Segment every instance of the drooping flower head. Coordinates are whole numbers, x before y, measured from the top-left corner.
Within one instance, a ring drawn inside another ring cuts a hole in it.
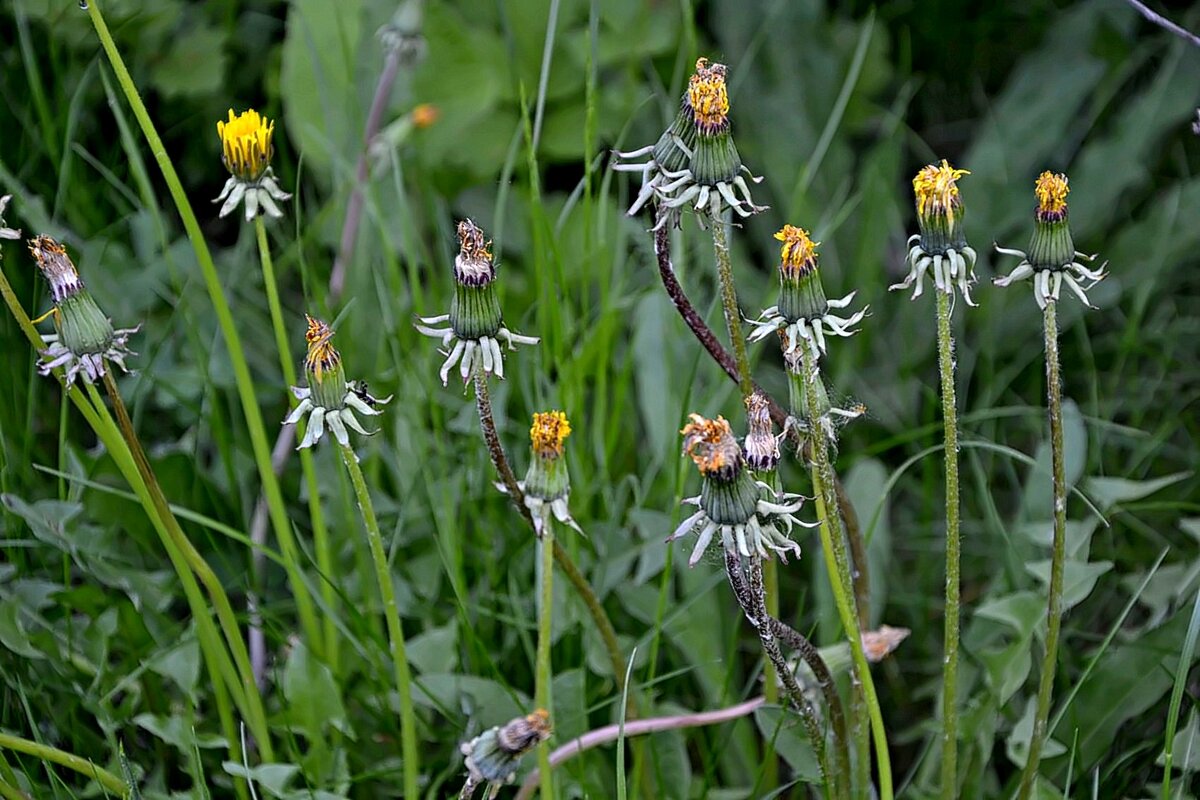
[[[564,412],[556,411],[534,413],[530,430],[531,450],[531,462],[524,481],[519,484],[525,496],[525,505],[531,511],[536,531],[541,536],[552,513],[554,518],[576,530],[581,530],[569,513],[568,502],[570,488],[569,475],[564,454],[564,442],[571,432],[571,426]]]
[[[460,747],[468,773],[467,781],[460,794],[460,798],[471,798],[478,787],[486,784],[489,788],[487,798],[494,798],[502,785],[512,780],[515,775],[517,765],[522,757],[550,737],[552,730],[548,712],[543,709],[538,709],[527,716],[514,719],[504,725],[489,729]]]
[[[311,414],[306,432],[297,449],[311,447],[321,440],[327,426],[341,446],[349,447],[348,428],[362,435],[373,435],[361,426],[354,411],[373,417],[382,413],[377,407],[389,402],[391,397],[379,399],[368,394],[365,384],[346,380],[341,355],[333,344],[334,331],[329,324],[306,314],[307,328],[305,337],[307,346],[304,364],[308,387],[290,387],[294,395],[300,402],[284,421],[284,425],[296,424],[307,414]]]
[[[856,332],[851,329],[867,315],[866,307],[847,318],[829,313],[831,309],[844,309],[852,302],[856,291],[836,300],[827,300],[819,272],[817,248],[820,242],[814,242],[803,228],[787,224],[773,236],[782,243],[779,268],[780,292],[777,305],[766,309],[751,324],[754,329],[747,338],[751,341],[758,341],[781,329],[785,331],[785,352],[794,352],[802,341],[807,342],[815,355],[825,351],[825,332],[846,338]]]
[[[778,438],[776,438],[768,400],[761,392],[756,391],[746,398],[745,403],[747,414],[748,430],[745,440],[745,457],[751,469],[760,475],[774,471],[781,458]]]
[[[1096,258],[1076,251],[1069,223],[1067,197],[1069,190],[1068,180],[1065,174],[1043,171],[1035,183],[1036,206],[1033,232],[1028,250],[1022,251],[997,247],[997,252],[1020,257],[1021,261],[1010,275],[995,279],[996,286],[1005,286],[1028,277],[1033,277],[1035,297],[1040,307],[1045,308],[1046,304],[1059,299],[1061,288],[1064,283],[1085,305],[1092,307],[1086,292],[1106,276],[1103,265],[1097,269],[1086,268],[1080,261],[1092,261]]]
[[[473,221],[465,218],[456,225],[459,248],[453,267],[455,285],[449,313],[430,317],[420,317],[415,327],[423,334],[440,340],[447,355],[439,374],[444,386],[447,382],[450,370],[459,365],[460,376],[465,383],[470,377],[475,366],[481,367],[485,374],[503,376],[503,355],[500,345],[501,340],[512,350],[519,344],[537,344],[540,340],[536,337],[521,336],[504,327],[495,281],[497,275],[491,248],[491,242]],[[447,321],[450,326],[443,328],[430,327]]]
[[[218,216],[225,217],[244,200],[246,220],[251,221],[262,209],[272,217],[279,218],[282,214],[275,201],[286,201],[291,196],[281,190],[275,180],[270,164],[273,153],[274,121],[267,119],[253,109],[237,114],[229,108],[228,119],[217,121],[217,128],[222,147],[222,160],[231,176],[214,202],[224,201]]]
[[[47,315],[54,319],[56,334],[44,337],[49,347],[43,351],[38,366],[40,374],[46,375],[58,367],[64,367],[67,384],[72,384],[76,376],[82,374],[86,382],[93,383],[105,376],[105,361],[111,361],[127,372],[123,358],[134,354],[126,347],[128,338],[140,328],[114,329],[110,320],[101,310],[86,288],[65,248],[50,236],[40,235],[28,241],[29,249],[40,271],[49,284],[54,307]]]
[[[806,525],[792,515],[801,508],[802,500],[798,495],[777,492],[766,483],[754,480],[746,466],[746,460],[728,422],[720,415],[714,420],[693,413],[682,430],[684,454],[693,459],[702,477],[701,495],[684,500],[685,504],[698,505],[700,510],[683,521],[667,542],[696,531],[698,539],[689,559],[689,565],[695,566],[718,532],[722,548],[740,553],[745,558],[756,557],[769,558],[772,551],[785,560],[788,552],[800,556],[800,547],[777,527],[781,522],[789,533],[793,524]]]
[[[904,281],[891,286],[890,290],[906,289],[916,282],[913,300],[923,293],[924,273],[931,268],[937,290],[950,294],[957,288],[969,306],[976,306],[969,294],[970,285],[975,281],[973,270],[976,262],[976,253],[967,243],[963,221],[965,210],[958,185],[958,179],[971,173],[967,170],[952,168],[944,158],[939,165],[930,164],[922,168],[912,180],[920,233],[909,237],[910,250],[907,259],[908,273]]]
[[[805,384],[803,351],[798,350],[790,352],[786,350],[787,345],[785,334],[780,331],[781,346],[785,348],[784,361],[789,383],[789,401],[794,413],[799,413],[800,417],[789,417],[784,430],[785,436],[793,425],[806,433],[815,429],[823,432],[829,445],[836,448],[838,429],[846,423],[858,418],[866,412],[866,407],[860,403],[845,408],[834,406],[823,378],[818,368],[815,378],[815,401],[811,404]]]

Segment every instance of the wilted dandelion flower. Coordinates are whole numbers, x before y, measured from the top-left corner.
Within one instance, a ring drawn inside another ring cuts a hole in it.
[[[217,129],[222,145],[222,160],[231,175],[215,202],[223,202],[218,217],[225,217],[245,200],[245,219],[251,222],[261,209],[276,219],[283,216],[274,200],[286,201],[292,196],[282,191],[276,182],[270,163],[273,152],[274,121],[268,120],[252,108],[238,115],[230,108],[227,120],[217,121]]]
[[[552,514],[554,518],[578,531],[582,532],[570,513],[568,506],[570,486],[568,470],[564,455],[564,442],[571,432],[570,422],[562,411],[551,411],[534,413],[530,431],[531,447],[531,462],[524,481],[518,484],[524,493],[524,501],[532,516],[537,534],[541,535]]]
[[[454,262],[455,293],[451,305],[450,313],[431,317],[421,317],[415,327],[423,334],[440,340],[447,357],[439,372],[443,385],[447,384],[450,371],[458,364],[462,380],[466,382],[477,364],[486,373],[503,377],[503,354],[500,343],[505,343],[511,351],[518,344],[532,345],[540,342],[539,338],[519,335],[503,326],[499,301],[495,289],[496,270],[490,250],[491,242],[485,238],[481,229],[467,218],[459,222],[457,228],[460,250]],[[449,321],[449,328],[429,327]]]
[[[622,158],[638,158],[648,154],[652,156],[647,162],[615,165],[615,170],[641,172],[643,180],[638,196],[628,212],[632,216],[655,194],[666,208],[675,209],[691,203],[697,210],[718,221],[726,209],[731,209],[744,218],[764,209],[753,202],[746,176],[755,182],[759,182],[743,164],[732,137],[725,66],[700,58],[697,63],[676,119],[655,145],[616,155]],[[664,216],[659,225],[664,224],[668,217]]]
[[[891,286],[890,290],[906,289],[916,282],[913,300],[922,294],[924,275],[931,267],[937,290],[950,294],[956,286],[969,306],[975,306],[969,295],[969,287],[975,280],[973,271],[977,258],[976,251],[967,244],[963,224],[965,210],[957,183],[959,178],[970,173],[966,170],[952,168],[945,159],[939,165],[927,165],[918,172],[913,181],[920,232],[908,238],[910,250],[906,259],[909,271],[904,281]]]
[[[806,230],[786,224],[774,237],[782,243],[779,269],[780,291],[778,304],[766,309],[751,324],[754,329],[748,336],[749,341],[760,340],[782,328],[785,353],[794,353],[802,341],[806,341],[815,356],[825,352],[825,332],[848,338],[857,331],[851,329],[867,315],[868,307],[856,312],[847,318],[829,313],[831,309],[844,309],[852,302],[856,291],[836,300],[827,300],[820,279],[816,249],[819,243],[813,242]]]
[[[681,523],[667,541],[672,541],[695,531],[698,538],[689,559],[689,566],[695,566],[716,534],[724,550],[740,553],[744,557],[770,558],[771,551],[777,552],[785,563],[788,551],[799,557],[801,547],[778,528],[780,523],[790,532],[793,525],[813,527],[793,515],[801,508],[802,498],[796,494],[778,493],[767,484],[753,479],[746,467],[745,457],[724,417],[712,420],[691,413],[688,424],[680,431],[684,438],[684,453],[693,459],[702,476],[702,494],[682,501],[700,509]]]
[[[1097,269],[1089,269],[1078,261],[1092,262],[1097,256],[1084,254],[1075,250],[1068,219],[1067,195],[1069,191],[1066,175],[1045,171],[1037,179],[1035,190],[1038,203],[1035,213],[1035,225],[1028,252],[996,247],[997,252],[1020,257],[1021,261],[1009,275],[994,279],[995,285],[1004,287],[1018,280],[1033,277],[1035,299],[1043,310],[1048,302],[1058,301],[1063,283],[1088,307],[1093,307],[1085,293],[1106,276],[1103,265]],[[1091,281],[1086,286],[1082,285],[1084,280]]]
[[[339,444],[345,447],[349,446],[347,427],[363,435],[373,435],[361,426],[354,412],[373,417],[382,413],[377,407],[390,402],[391,396],[381,399],[374,398],[367,392],[365,384],[346,380],[340,354],[332,344],[333,331],[329,324],[307,315],[305,371],[308,383],[308,387],[291,387],[291,391],[300,402],[284,421],[284,425],[293,425],[307,414],[311,414],[305,435],[297,449],[309,448],[319,442],[328,426]]]
[[[472,797],[478,787],[485,785],[488,789],[487,798],[495,798],[504,784],[513,781],[519,760],[538,745],[549,738],[552,732],[548,711],[539,709],[527,716],[514,719],[504,725],[489,729],[460,747],[468,773],[468,778],[459,796],[461,800]]]
[[[863,415],[867,408],[860,403],[847,408],[833,406],[823,379],[819,373],[815,376],[816,408],[810,407],[807,393],[804,389],[803,362],[803,352],[798,350],[789,353],[785,349],[784,359],[786,371],[789,377],[791,408],[800,410],[804,419],[789,417],[785,426],[785,435],[797,424],[802,431],[807,431],[815,420],[817,425],[824,433],[830,445],[837,446],[837,429],[846,423]],[[781,331],[780,336],[782,341],[784,335]],[[786,341],[780,344],[786,347]]]
[[[6,208],[11,199],[11,195],[0,196],[0,239],[18,240],[21,235],[21,231],[5,227],[4,214]]]
[[[746,398],[745,403],[747,411],[748,430],[744,444],[744,452],[747,463],[753,472],[761,474],[773,472],[777,467],[781,457],[778,438],[776,437],[767,399],[761,392],[756,391]]]
[[[64,367],[66,383],[71,385],[77,375],[82,374],[86,382],[93,383],[105,376],[105,361],[111,361],[127,372],[124,357],[135,354],[126,347],[128,338],[141,328],[114,329],[110,319],[102,312],[86,288],[64,247],[48,235],[41,235],[29,241],[29,249],[43,275],[49,283],[54,307],[35,322],[39,322],[49,316],[54,318],[56,334],[43,337],[50,346],[41,352],[38,368],[40,374],[47,375],[55,368]]]

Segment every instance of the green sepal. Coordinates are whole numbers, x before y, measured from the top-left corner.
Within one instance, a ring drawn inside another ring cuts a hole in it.
[[[324,369],[319,380],[314,371],[308,371],[308,380],[312,395],[311,399],[316,406],[328,409],[340,409],[344,407],[347,390],[347,385],[342,364],[340,360],[330,368]]]
[[[688,167],[690,151],[694,152],[696,135],[695,127],[692,121],[692,112],[686,105],[680,110],[672,124],[662,135],[656,144],[652,155],[654,160],[662,171],[678,172]],[[681,141],[687,150],[679,146]]]
[[[778,308],[780,313],[789,323],[817,318],[827,313],[829,308],[818,270],[814,268],[805,274],[793,278],[780,272],[780,294]]]
[[[1061,220],[1044,221],[1040,219],[1035,219],[1035,227],[1027,255],[1029,263],[1036,269],[1061,269],[1075,260],[1075,248],[1065,210]]]
[[[944,255],[950,250],[961,251],[967,244],[963,222],[966,207],[956,207],[952,222],[947,214],[918,214],[918,221],[921,237],[920,244],[925,253],[931,255]]]
[[[61,342],[67,349],[76,354],[93,354],[106,352],[113,341],[114,330],[111,322],[94,301],[87,289],[81,288],[77,292],[63,299],[58,305],[57,326]]]
[[[496,294],[494,282],[490,282],[481,286],[469,286],[456,283],[450,311],[450,322],[457,338],[465,340],[472,340],[487,336],[494,336],[500,329],[502,320],[499,300]]]
[[[697,134],[690,167],[694,181],[698,184],[713,186],[721,182],[731,182],[738,176],[742,163],[730,132],[726,130],[712,134]]]
[[[754,515],[760,492],[748,469],[738,467],[735,472],[732,480],[723,480],[720,476],[712,474],[704,476],[701,492],[701,505],[708,517],[719,525],[743,525]]]
[[[525,478],[524,494],[550,502],[556,500],[566,495],[570,488],[569,475],[565,458],[561,456],[554,458],[545,458],[533,451],[530,465]]]

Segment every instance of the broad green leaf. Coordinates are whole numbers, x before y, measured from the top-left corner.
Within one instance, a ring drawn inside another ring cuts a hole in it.
[[[1036,697],[1030,696],[1027,702],[1022,716],[1006,739],[1006,754],[1011,762],[1020,768],[1024,768],[1028,755],[1029,745],[1032,734],[1034,715],[1036,707]],[[1042,759],[1048,760],[1067,752],[1067,748],[1051,736],[1047,736],[1042,749]]]
[[[1134,480],[1112,477],[1092,477],[1085,480],[1084,489],[1097,503],[1103,509],[1108,509],[1121,503],[1142,499],[1191,476],[1192,472],[1181,472],[1155,479],[1143,480]]]
[[[887,604],[887,567],[892,561],[889,507],[884,491],[887,480],[887,470],[877,459],[866,459],[856,463],[844,478],[845,487],[854,508],[862,513],[863,509],[874,509],[882,499],[884,504],[868,545],[868,561],[870,581],[870,595],[871,625],[875,628],[882,620],[883,610]],[[860,533],[866,534],[861,528],[868,522],[859,518]]]
[[[287,710],[290,717],[306,734],[310,740],[321,740],[326,734],[325,726],[330,725],[341,730],[345,730],[347,722],[339,688],[328,666],[313,657],[304,642],[295,642],[282,674],[281,687],[287,702]]]
[[[794,714],[785,712],[781,708],[764,706],[754,711],[754,719],[764,742],[773,742],[775,752],[779,754],[795,772],[797,777],[808,783],[820,783],[820,770],[810,742],[798,717]]]
[[[974,612],[974,616],[981,619],[992,619],[1009,625],[1021,638],[1028,639],[1046,614],[1046,600],[1044,594],[1030,591],[1020,591],[983,603]]]
[[[189,754],[194,746],[208,750],[228,747],[227,741],[223,736],[197,732],[185,717],[178,715],[160,715],[145,713],[135,716],[132,722],[157,738],[173,746],[182,754]]]
[[[243,777],[254,782],[260,791],[265,791],[266,796],[274,798],[289,798],[288,787],[300,770],[299,766],[292,764],[265,764],[247,770],[242,764],[226,761],[222,765],[225,772],[236,777]]]
[[[989,685],[996,696],[999,705],[1004,706],[1023,685],[1030,672],[1032,664],[1031,642],[1029,638],[1022,638],[1014,641],[1006,647],[998,649],[990,649],[978,654],[985,667]]]
[[[1068,610],[1084,600],[1092,592],[1098,579],[1112,569],[1113,565],[1112,561],[1082,562],[1068,560],[1064,563],[1063,586],[1063,610]],[[1025,565],[1027,572],[1032,575],[1044,586],[1049,586],[1051,560],[1030,562]]]

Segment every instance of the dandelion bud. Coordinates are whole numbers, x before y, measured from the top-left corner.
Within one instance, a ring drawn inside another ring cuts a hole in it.
[[[337,408],[342,407],[347,388],[341,356],[332,342],[334,332],[327,323],[306,315],[308,327],[306,334],[307,349],[304,364],[309,385],[312,390],[314,404],[328,408]]]
[[[499,786],[511,780],[522,757],[550,737],[552,731],[548,712],[543,709],[538,709],[528,716],[516,718],[502,726],[491,728],[468,742],[462,744],[460,750],[465,757],[465,765],[468,771],[467,785],[460,796],[470,797],[478,785],[489,784],[498,792]]]
[[[1065,175],[1044,171],[1037,180],[1035,190],[1038,203],[1035,213],[1035,226],[1028,252],[1028,259],[1033,268],[1059,269],[1074,261],[1075,249],[1069,226],[1066,197],[1069,192],[1068,180]]]
[[[531,462],[524,481],[519,484],[523,491],[525,504],[533,518],[536,532],[541,536],[552,513],[554,518],[578,531],[579,527],[571,515],[568,506],[570,484],[566,461],[564,457],[564,442],[571,432],[570,424],[563,411],[535,412],[530,430],[531,446]]]
[[[54,308],[49,314],[53,316],[57,333],[44,339],[51,346],[40,354],[39,372],[45,375],[55,368],[64,366],[68,385],[80,372],[89,383],[99,380],[105,373],[105,360],[111,360],[125,370],[124,357],[132,354],[126,347],[127,338],[139,328],[115,330],[109,318],[103,313],[86,288],[64,247],[48,235],[41,235],[29,241],[29,248],[40,270],[50,286]]]
[[[276,182],[269,163],[274,151],[273,145],[274,123],[252,109],[237,115],[229,108],[228,119],[217,121],[217,129],[222,145],[222,160],[231,175],[215,202],[223,202],[218,217],[224,217],[245,201],[245,218],[249,223],[259,212],[260,208],[274,218],[282,217],[282,213],[274,201],[290,199],[291,195],[282,191]]]

